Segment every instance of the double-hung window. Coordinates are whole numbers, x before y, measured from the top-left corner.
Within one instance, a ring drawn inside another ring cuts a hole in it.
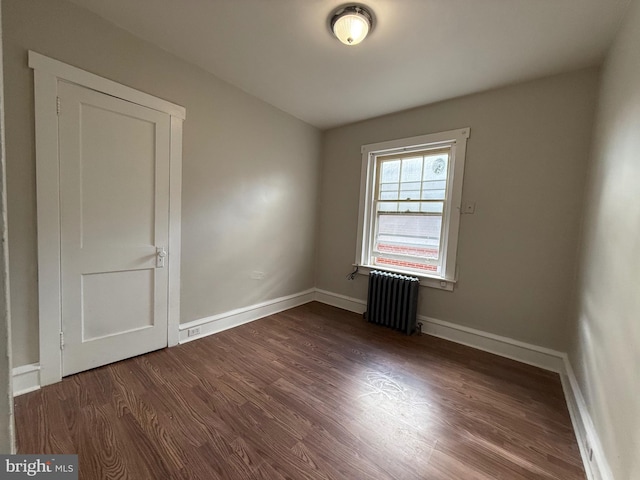
[[[452,290],[456,277],[456,259],[466,144],[470,128],[362,146],[363,159],[359,227],[356,264],[365,267],[416,275],[422,278],[424,284]]]

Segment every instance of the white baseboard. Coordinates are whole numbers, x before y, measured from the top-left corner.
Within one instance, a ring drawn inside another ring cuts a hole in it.
[[[607,460],[600,440],[588,410],[578,382],[567,354],[563,358],[565,372],[561,376],[564,391],[570,415],[576,436],[588,480],[615,480]]]
[[[429,317],[418,315],[418,321],[422,323],[422,332],[434,336],[462,344],[521,362],[559,373],[564,372],[563,353],[494,334]],[[360,314],[366,310],[366,301],[322,290],[316,289],[315,300],[330,305]]]
[[[13,377],[13,393],[14,397],[40,389],[40,368],[39,364],[30,364],[28,365],[20,366],[13,369],[12,375]]]
[[[315,289],[315,299],[316,301],[356,313],[361,314],[366,311],[366,301],[319,289]]]
[[[417,320],[423,323],[422,332],[434,336],[472,347],[481,350],[557,373],[564,372],[563,352],[553,350],[495,334],[437,319],[419,315]]]
[[[242,325],[279,312],[310,302],[314,300],[315,289],[310,289],[299,293],[282,297],[215,315],[192,321],[179,326],[179,343],[184,343]],[[187,332],[194,327],[200,327],[200,333],[189,337]]]

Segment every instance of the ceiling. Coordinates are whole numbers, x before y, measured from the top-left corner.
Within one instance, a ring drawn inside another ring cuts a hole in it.
[[[349,47],[343,45],[329,32],[328,19],[333,9],[345,3],[337,0],[71,0],[138,36],[204,69],[249,93],[304,121],[323,129],[471,93],[600,63],[618,28],[630,0],[364,0],[377,18],[371,36],[360,45]]]

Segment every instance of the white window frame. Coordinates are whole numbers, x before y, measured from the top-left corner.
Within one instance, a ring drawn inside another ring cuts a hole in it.
[[[368,275],[369,271],[374,269],[406,274],[419,277],[422,285],[452,291],[457,279],[457,251],[467,140],[470,135],[470,127],[460,129],[371,144],[361,146],[362,161],[360,196],[355,265],[359,266],[359,272]],[[375,221],[374,195],[376,187],[376,165],[378,156],[439,147],[451,147],[449,174],[447,184],[448,193],[443,212],[442,229],[442,249],[443,261],[440,275],[405,271],[399,268],[375,266],[370,264],[373,232]]]

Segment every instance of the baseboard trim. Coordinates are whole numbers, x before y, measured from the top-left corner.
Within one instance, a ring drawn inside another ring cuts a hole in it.
[[[557,351],[476,329],[429,317],[418,315],[418,321],[423,323],[423,333],[438,337],[520,362],[558,373],[564,372],[563,352]]]
[[[40,365],[36,363],[37,364],[29,364],[13,368],[12,374],[13,380],[13,395],[15,397],[40,389]]]
[[[179,343],[181,344],[230,329],[291,308],[314,301],[315,289],[310,289],[305,291],[252,305],[185,323],[179,326]],[[188,335],[188,330],[196,327],[200,327],[200,333],[190,337]]]
[[[468,327],[429,317],[419,315],[417,320],[423,324],[422,329],[423,333],[441,338],[521,362],[559,373],[564,372],[563,352],[541,347]],[[315,300],[330,305],[360,314],[366,310],[366,301],[323,290],[316,289]]]
[[[585,400],[567,354],[563,358],[565,370],[561,377],[568,408],[576,436],[588,480],[615,480],[607,460],[599,437],[587,408]],[[591,456],[589,449],[593,452]]]
[[[364,313],[366,310],[366,301],[319,289],[315,289],[315,300],[319,302],[349,311],[360,314]]]

